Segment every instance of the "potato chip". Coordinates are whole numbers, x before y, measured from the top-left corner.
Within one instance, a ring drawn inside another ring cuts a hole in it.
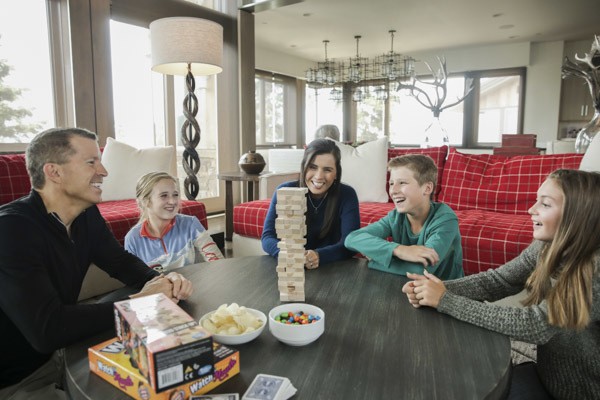
[[[211,315],[202,322],[202,326],[207,330],[213,334],[232,335],[237,335],[254,331],[262,326],[264,322],[252,314],[243,306],[239,306],[236,302],[229,305],[223,304],[216,309]]]

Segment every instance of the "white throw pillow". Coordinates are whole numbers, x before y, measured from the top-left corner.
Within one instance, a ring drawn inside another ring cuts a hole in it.
[[[386,137],[365,143],[357,147],[350,146],[340,142],[335,141],[341,152],[342,182],[343,182],[353,187],[357,193],[359,202],[379,202],[384,203],[388,201],[388,195],[386,191],[386,181],[387,161],[388,139]]]
[[[159,171],[164,171],[176,176],[174,160],[175,155],[175,151],[173,146],[138,149],[109,137],[106,145],[102,154],[102,163],[108,172],[108,176],[104,178],[102,188],[102,201],[110,201],[128,199],[135,199],[135,187],[138,179],[143,175],[150,172]]]
[[[579,170],[590,171],[595,171],[600,172],[600,134],[596,134],[594,137],[582,159]]]

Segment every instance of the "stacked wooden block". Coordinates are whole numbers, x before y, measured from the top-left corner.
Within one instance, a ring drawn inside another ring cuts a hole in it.
[[[282,188],[277,190],[277,202],[276,207],[277,217],[275,223],[277,235],[280,240],[278,246],[280,250],[278,258],[278,265],[276,269],[278,274],[278,285],[281,301],[305,301],[304,285],[305,279],[304,275],[306,223],[305,214],[307,209],[306,200],[307,188]]]

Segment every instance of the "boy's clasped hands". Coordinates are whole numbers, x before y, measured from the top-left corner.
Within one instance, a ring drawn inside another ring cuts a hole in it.
[[[406,283],[402,288],[402,292],[406,294],[410,303],[416,308],[423,306],[429,306],[434,308],[438,307],[440,300],[446,291],[444,283],[438,278],[424,269],[424,275],[411,273],[407,273],[407,277],[412,280]]]

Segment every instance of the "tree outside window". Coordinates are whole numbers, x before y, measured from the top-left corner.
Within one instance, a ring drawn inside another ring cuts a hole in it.
[[[46,8],[46,0],[21,0],[13,2],[6,1],[0,2],[0,143],[28,143],[39,131],[55,126],[53,94]]]

